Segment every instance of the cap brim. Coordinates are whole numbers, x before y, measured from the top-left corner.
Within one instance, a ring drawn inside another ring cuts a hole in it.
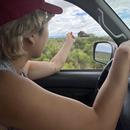
[[[63,9],[57,6],[46,2],[45,4],[44,2],[44,7],[43,5],[42,10],[46,11],[53,14],[61,14],[63,11]]]

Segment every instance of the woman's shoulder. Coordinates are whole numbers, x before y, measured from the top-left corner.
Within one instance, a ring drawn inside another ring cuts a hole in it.
[[[19,81],[15,79],[19,79],[19,75],[15,73],[8,70],[0,70],[0,80],[1,84],[7,84],[12,82],[14,81],[16,81],[14,82]],[[11,85],[11,84],[10,83],[10,85]]]
[[[12,98],[14,95],[16,99],[16,97],[22,97],[21,99],[24,99],[22,98],[27,96],[31,96],[32,100],[33,98],[32,93],[35,94],[40,95],[38,94],[42,92],[43,93],[46,91],[43,89],[37,84],[33,81],[25,77],[21,76],[18,74],[8,71],[0,71],[0,99],[2,99],[6,98],[7,95]],[[4,92],[4,96],[3,94]]]
[[[31,87],[37,86],[34,82],[27,78],[19,75],[19,74],[11,72],[12,71],[0,70],[0,95],[1,93],[1,92],[5,90],[6,91],[10,91],[14,90],[14,91],[18,92],[24,89],[27,89],[27,85],[28,87],[29,85],[31,90]]]
[[[21,122],[23,122],[21,118],[24,116],[22,115],[26,116],[29,110],[30,112],[32,108],[31,106],[34,100],[35,96],[33,96],[34,94],[38,96],[35,97],[38,97],[40,92],[37,91],[40,87],[37,85],[32,81],[27,78],[20,76],[19,75],[9,71],[0,71],[0,107],[0,121],[1,123],[6,125],[7,126],[13,126],[13,124],[15,128],[19,128]],[[28,122],[27,121],[26,119],[24,123]]]

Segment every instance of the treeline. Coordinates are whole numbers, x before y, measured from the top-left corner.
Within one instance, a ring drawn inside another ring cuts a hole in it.
[[[76,38],[76,40],[68,57],[66,62],[63,67],[63,69],[98,69],[103,67],[103,65],[99,63],[96,63],[93,59],[93,44],[97,41],[110,40],[110,38],[108,37],[99,37],[92,35],[88,37],[80,37]],[[44,49],[42,54],[41,57],[38,58],[38,60],[43,61],[49,61],[59,50],[62,47],[64,40],[63,38],[58,38],[54,39],[49,39],[48,43]]]

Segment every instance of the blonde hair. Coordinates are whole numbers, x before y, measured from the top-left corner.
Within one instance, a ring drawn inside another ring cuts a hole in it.
[[[15,60],[17,58],[25,55],[25,52],[23,48],[23,39],[30,35],[30,34],[37,33],[40,35],[43,32],[44,28],[44,24],[48,22],[54,15],[46,12],[44,12],[40,10],[37,10],[29,14],[27,14],[21,18],[17,20],[15,20],[4,25],[0,27],[0,59],[4,59]]]

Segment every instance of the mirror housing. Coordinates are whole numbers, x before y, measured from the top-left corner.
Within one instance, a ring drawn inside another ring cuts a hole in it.
[[[93,50],[93,59],[97,62],[104,64],[107,64],[108,62],[109,61],[113,58],[115,51],[117,48],[118,47],[117,44],[116,44],[112,42],[104,41],[100,41],[102,42],[98,42],[94,43]]]

